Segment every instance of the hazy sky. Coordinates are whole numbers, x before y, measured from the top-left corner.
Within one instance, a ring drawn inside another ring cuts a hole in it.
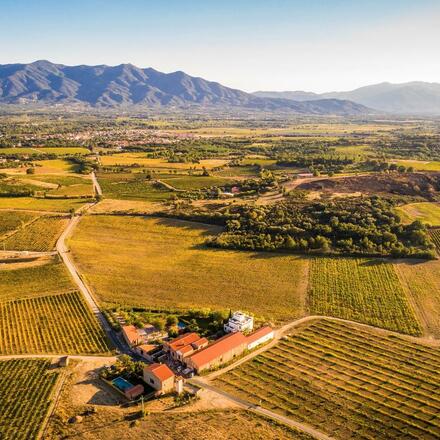
[[[0,63],[30,62],[41,59],[67,64],[111,64],[132,63],[140,67],[151,67],[167,72],[178,70],[248,91],[261,90],[305,90],[320,91],[343,90],[381,81],[400,82],[415,80],[440,82],[440,0],[158,0],[0,0]]]

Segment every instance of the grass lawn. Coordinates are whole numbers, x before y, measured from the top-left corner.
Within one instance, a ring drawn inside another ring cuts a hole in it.
[[[27,298],[35,296],[52,294],[74,290],[74,286],[69,274],[61,262],[52,261],[47,264],[34,266],[11,270],[3,267],[0,271],[0,301],[14,300],[20,298]]]
[[[410,223],[416,220],[420,220],[424,223],[427,223],[433,226],[440,226],[440,206],[438,203],[428,202],[423,202],[419,203],[412,203],[401,206],[395,209],[401,218],[404,223]]]
[[[420,335],[422,330],[407,296],[391,263],[380,260],[362,258],[314,258],[311,263],[310,276],[309,302],[311,314],[316,314],[341,318],[414,335]]]
[[[268,318],[281,319],[290,319],[303,314],[307,281],[308,260],[292,256],[269,253],[257,253],[208,249],[203,244],[207,236],[217,232],[218,228],[184,221],[110,216],[87,216],[82,219],[70,241],[71,250],[80,271],[93,288],[101,302],[141,305],[154,308],[193,308],[208,307],[214,309],[243,309]]]
[[[8,197],[4,198],[0,198],[0,209],[23,210],[49,211],[58,212],[69,212],[72,208],[76,210],[85,204],[88,201],[84,199],[38,199],[30,197]]]

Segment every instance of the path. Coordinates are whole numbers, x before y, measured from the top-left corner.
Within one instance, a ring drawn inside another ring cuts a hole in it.
[[[189,379],[188,382],[198,387],[204,388],[222,396],[233,402],[242,408],[271,419],[276,420],[288,426],[295,428],[308,434],[319,440],[330,440],[330,437],[306,424],[295,421],[289,418],[263,408],[257,405],[255,405],[245,400],[232,395],[220,389],[197,378]]]
[[[107,335],[111,341],[121,352],[125,352],[126,350],[119,340],[115,332],[108,323],[100,309],[90,290],[82,279],[75,266],[71,257],[70,251],[66,245],[65,241],[71,234],[81,219],[81,215],[73,215],[66,228],[57,241],[56,248],[64,264],[70,273],[75,283],[93,312],[101,324]],[[80,211],[84,212],[94,204],[87,204],[82,207]]]
[[[117,358],[116,356],[110,356],[88,355],[82,355],[60,354],[23,354],[19,355],[1,355],[0,360],[17,359],[56,359],[67,356],[71,359],[90,361],[94,360],[105,361],[112,363],[116,362]]]
[[[91,173],[92,183],[93,181],[94,194],[97,196],[102,196],[102,190],[100,185],[97,179],[95,172],[93,172]]]

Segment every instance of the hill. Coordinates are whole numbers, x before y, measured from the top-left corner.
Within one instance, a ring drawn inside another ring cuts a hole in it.
[[[0,65],[0,104],[34,104],[52,105],[59,104],[106,108],[138,106],[149,107],[184,107],[193,106],[235,108],[271,111],[285,111],[304,114],[321,114],[352,115],[370,113],[368,108],[345,100],[331,99],[324,99],[311,102],[300,102],[284,99],[262,98],[200,78],[190,76],[180,71],[167,74],[151,68],[142,69],[130,64],[123,64],[116,66],[101,65],[97,66],[67,66],[43,60],[28,64],[16,64]]]
[[[440,83],[414,82],[395,84],[386,82],[378,84],[362,87],[351,91],[341,92],[334,92],[319,94],[311,92],[296,91],[274,92],[255,92],[254,96],[273,99],[289,99],[297,101],[309,101],[325,99],[335,99],[348,100],[372,108],[382,111],[399,114],[432,114],[436,115],[440,114]]]

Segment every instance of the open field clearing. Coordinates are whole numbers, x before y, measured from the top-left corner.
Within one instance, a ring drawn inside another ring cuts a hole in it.
[[[215,176],[227,177],[234,178],[250,178],[257,177],[259,173],[256,167],[250,166],[241,166],[239,167],[231,167],[215,172]]]
[[[223,178],[219,177],[207,176],[187,176],[183,177],[161,178],[160,180],[173,187],[177,189],[190,191],[191,190],[195,190],[203,188],[208,188],[214,186],[222,186],[232,182],[233,181]]]
[[[35,161],[35,174],[65,174],[74,173],[75,171],[74,165],[68,161],[63,159],[55,159],[51,160],[47,160]]]
[[[398,165],[402,165],[406,167],[412,167],[417,171],[440,171],[440,161],[429,161],[407,160],[394,160],[396,161],[392,161]]]
[[[74,425],[65,426],[62,432],[68,432],[72,437],[87,440],[115,439],[128,440],[143,440],[147,438],[151,440],[175,439],[188,440],[200,439],[207,440],[234,440],[238,438],[244,440],[312,440],[310,436],[267,419],[259,417],[251,413],[237,410],[216,410],[193,412],[187,411],[177,413],[151,413],[144,420],[140,419],[136,425],[132,425],[121,417],[120,413],[104,410],[94,416],[85,418],[84,422],[78,426]],[[47,439],[51,440],[60,439],[58,432],[53,432]]]
[[[45,360],[16,360],[0,361],[0,439],[5,440],[31,440],[37,438],[49,408],[52,397],[52,392],[58,377],[58,373],[49,370],[51,361]]]
[[[153,213],[163,209],[161,205],[157,203],[153,202],[146,201],[128,200],[118,200],[105,198],[99,203],[93,206],[89,211],[93,213],[109,213],[118,212],[141,213]]]
[[[369,146],[367,145],[350,145],[346,146],[339,146],[335,147],[335,152],[338,154],[346,156],[351,157],[363,156],[367,154],[372,153]]]
[[[229,392],[268,409],[309,424],[337,439],[415,439],[434,440],[440,437],[440,373],[438,366],[440,359],[440,350],[406,341],[398,337],[388,336],[353,325],[338,323],[323,319],[280,341],[277,345],[218,378],[214,383]]]
[[[0,155],[26,155],[51,154],[60,155],[58,156],[74,155],[78,154],[83,155],[90,154],[90,151],[88,149],[80,147],[37,147],[33,148],[20,147],[16,148],[0,148]]]
[[[35,219],[38,215],[30,213],[13,211],[0,211],[0,239],[6,235],[14,231]]]
[[[12,300],[14,299],[53,294],[70,291],[74,288],[73,284],[67,271],[64,265],[54,259],[53,261],[43,265],[38,265],[11,270],[8,270],[8,264],[1,265],[0,276],[0,301]]]
[[[42,216],[24,227],[20,228],[6,239],[0,242],[0,246],[7,250],[37,251],[41,252],[50,251],[55,248],[56,242],[69,221],[68,217],[54,216]]]
[[[49,199],[26,197],[9,197],[5,198],[0,198],[0,209],[19,210],[39,211],[62,212],[69,212],[71,208],[76,210],[85,204],[88,200],[68,199]]]
[[[47,194],[48,197],[55,196],[66,196],[70,197],[74,196],[79,197],[93,197],[94,193],[93,190],[93,186],[91,182],[87,184],[87,183],[78,184],[67,186],[63,186],[60,188],[49,191]]]
[[[359,322],[412,335],[421,335],[421,327],[391,263],[376,259],[342,258],[314,258],[311,262],[310,272],[309,303],[311,314],[326,315]]]
[[[208,236],[220,230],[216,227],[176,220],[107,216],[87,216],[82,219],[69,242],[74,258],[79,269],[102,302],[140,305],[151,307],[178,309],[208,307],[215,309],[243,309],[268,318],[289,319],[303,315],[307,280],[308,260],[288,255],[206,249],[203,244]]]
[[[440,338],[440,260],[419,262],[413,261],[403,261],[395,264],[396,271],[403,285],[407,290],[417,313],[427,335]]]
[[[424,223],[427,223],[433,226],[440,226],[440,206],[438,203],[428,202],[423,202],[419,203],[412,203],[401,206],[395,209],[401,218],[403,223],[410,223],[416,220],[420,220]]]
[[[78,292],[71,292],[62,294],[9,301],[0,303],[0,354],[5,355],[28,354],[87,354],[109,352],[104,333],[96,319]]]
[[[119,165],[124,166],[138,164],[146,168],[171,169],[186,169],[193,168],[201,170],[204,166],[207,169],[211,169],[225,164],[228,161],[221,159],[210,159],[202,160],[198,163],[177,163],[168,162],[164,159],[149,158],[146,153],[119,153],[121,154],[108,155],[104,155],[100,158],[103,166],[115,166]]]
[[[144,177],[139,177],[135,174],[125,173],[99,173],[98,179],[105,197],[116,199],[141,200],[153,201],[160,201],[169,199],[173,193],[173,192],[153,182],[148,180]]]

